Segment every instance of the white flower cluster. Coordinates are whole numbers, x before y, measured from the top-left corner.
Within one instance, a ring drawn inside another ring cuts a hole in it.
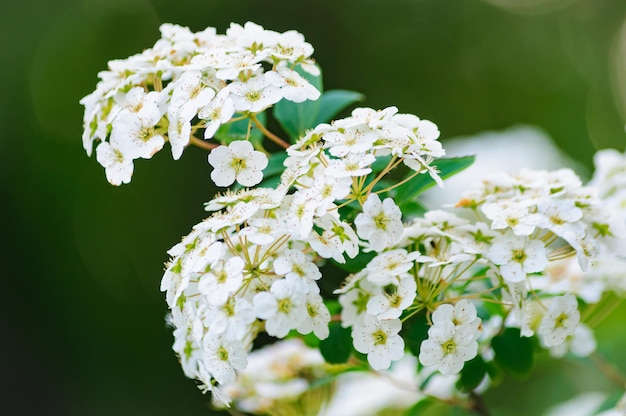
[[[604,208],[592,188],[582,186],[580,181],[569,169],[552,172],[525,170],[516,175],[498,175],[484,181],[468,192],[458,204],[466,209],[458,213],[434,210],[408,224],[398,223],[398,237],[376,248],[377,253],[362,270],[350,276],[345,286],[338,291],[343,326],[351,326],[355,349],[368,355],[368,360],[374,369],[386,368],[404,352],[403,339],[398,336],[402,321],[425,310],[431,312],[428,339],[421,344],[419,359],[423,365],[436,368],[443,374],[457,374],[465,362],[477,356],[480,342],[486,352],[494,334],[482,334],[482,325],[475,306],[485,301],[506,306],[498,318],[507,317],[505,326],[519,327],[523,336],[538,334],[543,346],[550,348],[555,356],[563,356],[568,348],[579,355],[588,355],[596,347],[587,327],[581,325],[577,299],[567,288],[547,293],[535,290],[530,281],[550,279],[544,274],[552,262],[575,254],[583,268],[593,262],[598,251],[620,243],[624,226]],[[401,216],[385,215],[377,200],[379,215],[391,229]],[[461,216],[468,209],[474,211],[472,216]],[[468,302],[465,297],[475,299],[474,303]]]
[[[238,378],[235,382],[223,386],[224,393],[234,401],[237,410],[248,413],[259,414],[283,414],[316,415],[328,400],[334,388],[334,384],[325,362],[318,349],[309,348],[300,339],[292,338],[277,342],[254,351],[250,354],[248,367],[239,373]],[[321,383],[317,381],[324,378],[328,379],[327,383]],[[315,392],[310,391],[315,388]]]
[[[259,25],[249,22],[243,26],[232,23],[225,35],[217,34],[213,27],[195,34],[185,27],[169,24],[161,25],[161,37],[154,46],[126,59],[109,61],[109,70],[98,73],[100,80],[95,91],[81,100],[85,108],[84,119],[83,147],[90,156],[95,142],[99,142],[96,151],[96,159],[105,169],[107,180],[114,185],[130,182],[133,171],[133,160],[140,158],[149,159],[169,141],[174,159],[179,159],[185,147],[200,133],[204,139],[211,139],[220,127],[238,114],[251,117],[283,99],[295,102],[318,99],[320,92],[294,70],[299,65],[304,71],[317,75],[319,71],[311,57],[313,49],[300,33],[293,31],[280,33],[264,29]],[[234,178],[245,186],[255,185],[258,174],[248,172],[244,165],[247,157],[238,157],[236,152],[229,160],[234,171]],[[255,169],[264,169],[263,161],[250,162]],[[222,164],[223,157],[214,156],[216,163]]]
[[[85,106],[83,147],[90,156],[96,144],[96,160],[104,167],[108,181],[116,186],[131,181],[135,159],[149,159],[169,141],[173,158],[178,160],[189,143],[210,149],[211,180],[220,188],[238,184],[246,188],[219,194],[205,205],[211,214],[168,252],[171,256],[160,284],[168,303],[175,341],[173,347],[187,376],[199,380],[201,388],[224,406],[234,399],[243,411],[263,411],[306,394],[314,377],[329,377],[320,355],[302,355],[303,347],[292,339],[264,351],[279,351],[284,367],[265,357],[249,366],[249,354],[260,331],[281,339],[297,333],[323,340],[330,336],[329,285],[318,285],[328,261],[352,271],[341,288],[335,290],[343,333],[350,331],[354,350],[365,355],[372,370],[387,370],[410,349],[421,363],[419,376],[458,379],[468,360],[497,361],[496,339],[505,332],[537,337],[553,357],[589,355],[596,347],[591,327],[582,322],[578,306],[598,302],[607,290],[625,294],[626,212],[626,155],[608,150],[596,154],[596,174],[588,187],[569,169],[498,174],[488,177],[466,192],[453,210],[414,211],[410,197],[401,194],[414,181],[443,183],[436,160],[445,155],[436,124],[390,107],[380,110],[356,108],[349,117],[311,127],[292,146],[268,130],[257,116],[283,99],[296,103],[318,99],[322,94],[300,74],[320,75],[312,59],[313,47],[296,31],[278,33],[249,22],[244,25],[233,24],[220,36],[213,27],[194,34],[187,28],[169,24],[161,25],[161,37],[153,47],[129,58],[109,62],[109,70],[100,73],[96,90],[80,101]],[[251,132],[253,128],[287,150],[277,187],[257,187],[269,162],[264,147]],[[274,113],[279,123],[295,121]],[[246,121],[245,137],[235,132]],[[218,137],[220,144],[202,141]]]
[[[270,335],[283,339],[292,329],[301,334],[313,333],[320,340],[328,337],[330,316],[316,282],[322,275],[315,262],[326,258],[342,263],[360,253],[360,246],[382,250],[401,241],[403,227],[400,211],[391,198],[382,200],[372,190],[383,175],[373,173],[372,166],[377,154],[392,155],[382,172],[387,173],[401,163],[438,179],[435,167],[430,165],[435,156],[443,153],[437,141],[438,131],[433,124],[390,108],[380,111],[362,108],[354,111],[352,116],[314,129],[288,151],[289,156],[285,161],[286,169],[277,188],[252,188],[217,196],[207,204],[206,209],[215,212],[168,252],[172,258],[163,277],[161,288],[166,293],[176,340],[173,348],[179,355],[186,375],[199,380],[220,399],[219,385],[233,383],[236,371],[245,368],[247,355],[258,332],[264,330]],[[371,323],[386,340],[367,353],[378,368],[388,368],[391,360],[402,358],[404,345],[397,333],[400,327],[399,315],[405,303],[387,306],[381,297],[380,311],[383,319],[374,318]],[[338,202],[348,203],[362,201],[362,212],[357,213],[353,226],[341,216]],[[408,293],[415,290],[408,278],[404,290],[409,304],[412,299]],[[398,273],[390,272],[388,280],[395,281]]]

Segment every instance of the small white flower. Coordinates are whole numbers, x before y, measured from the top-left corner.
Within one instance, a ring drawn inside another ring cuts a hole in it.
[[[325,147],[330,148],[329,152],[334,156],[341,157],[351,154],[363,154],[371,150],[374,143],[378,138],[378,134],[373,130],[366,126],[358,126],[358,127],[347,129],[342,132],[335,131],[324,134]]]
[[[465,362],[471,360],[477,355],[478,349],[477,336],[471,326],[455,326],[451,320],[447,319],[443,319],[431,327],[428,332],[429,338],[421,343],[420,349],[419,360],[423,365],[428,367],[432,366],[439,370],[444,375],[456,374],[460,372],[463,367]]]
[[[571,294],[557,297],[552,300],[546,314],[541,321],[538,332],[542,337],[544,344],[549,347],[554,347],[564,342],[566,338],[574,333],[580,321],[580,314],[578,310],[578,304],[575,296]]]
[[[509,282],[519,282],[525,280],[527,273],[542,272],[547,266],[548,262],[546,250],[544,243],[540,240],[531,239],[528,237],[514,235],[512,231],[509,231],[494,243],[487,254],[487,258],[495,264],[500,266],[500,271],[504,279]]]
[[[320,92],[312,85],[295,71],[283,66],[279,66],[275,71],[266,72],[265,76],[269,83],[280,88],[281,93],[285,99],[298,103],[308,100],[317,100],[320,96]]]
[[[417,286],[414,278],[410,276],[401,280],[397,286],[393,285],[388,285],[391,287],[385,287],[381,292],[370,299],[367,304],[367,313],[373,315],[382,320],[399,318],[403,311],[410,306],[415,298]]]
[[[379,254],[375,257],[367,264],[366,269],[368,273],[367,278],[369,281],[378,285],[397,284],[400,278],[414,266],[415,259],[419,256],[419,252],[407,253],[406,249],[396,249],[383,252]]]
[[[209,104],[201,108],[198,113],[198,118],[202,120],[206,120],[204,136],[205,139],[212,138],[215,134],[220,126],[230,120],[234,113],[234,105],[229,95],[231,93],[226,89],[222,89],[210,102]]]
[[[370,315],[365,315],[363,322],[353,327],[352,334],[354,348],[358,351],[367,355],[368,362],[374,370],[379,370],[388,369],[393,361],[399,360],[404,354],[404,339],[398,334],[401,329],[401,323],[399,319],[392,319],[379,321],[377,318]]]
[[[580,357],[587,357],[596,350],[597,343],[592,330],[584,324],[580,323],[576,328],[573,334],[567,337],[563,343],[550,348],[550,356],[556,358],[561,358],[565,356],[568,351],[575,356]]]
[[[338,300],[342,307],[341,316],[341,324],[345,329],[346,327],[359,325],[363,320],[366,315],[367,305],[373,294],[377,292],[378,288],[366,280],[361,280],[359,283],[359,287],[355,287],[340,295]],[[353,274],[354,281],[359,279]]]
[[[208,302],[213,305],[221,305],[225,304],[229,296],[234,293],[240,288],[243,281],[243,271],[245,263],[243,259],[237,256],[229,258],[226,262],[220,261],[208,272],[201,276],[198,283],[198,290],[201,294],[205,295]]]
[[[331,159],[328,166],[325,171],[325,174],[336,178],[355,177],[368,175],[372,170],[369,166],[375,162],[376,158],[374,155],[369,153],[365,154],[359,154],[351,153],[340,159]]]
[[[305,307],[305,301],[306,297],[304,293],[297,290],[293,283],[288,280],[282,279],[273,283],[269,292],[260,292],[254,297],[253,304],[255,314],[260,318],[266,320],[265,325],[266,332],[270,335],[280,338],[285,337],[290,330],[300,326],[307,316],[307,311]]]
[[[322,276],[318,268],[314,263],[308,261],[302,251],[287,249],[274,262],[274,269],[277,274],[298,279],[303,279],[307,281],[314,280],[318,280]]]
[[[130,182],[133,172],[134,167],[133,162],[132,153],[128,143],[112,141],[100,143],[96,149],[96,159],[105,169],[106,177],[109,183],[116,186],[121,184]]]
[[[521,201],[516,201],[515,203],[498,201],[499,202],[485,203],[480,207],[483,213],[492,221],[491,229],[503,229],[510,228],[517,235],[530,235],[535,229],[536,220],[528,211],[528,207]]]
[[[236,181],[244,186],[253,186],[261,182],[263,178],[262,170],[267,166],[268,160],[264,153],[254,150],[252,144],[247,141],[235,141],[226,146],[220,146],[212,150],[208,157],[208,161],[214,169],[211,173],[211,178],[217,186],[227,187]]]
[[[119,115],[114,124],[111,134],[111,142],[127,143],[130,151],[130,155],[134,158],[142,158],[149,159],[157,152],[162,149],[165,142],[163,136],[156,133],[154,127],[160,117],[160,113],[156,113],[157,118],[143,118],[135,113],[127,112]]]
[[[252,113],[257,113],[274,104],[282,98],[280,88],[269,84],[263,75],[258,75],[244,82],[240,81],[236,81],[228,85],[235,110],[239,112],[248,111]]]
[[[242,229],[239,233],[240,236],[246,237],[249,242],[259,245],[266,245],[275,241],[277,237],[285,233],[286,231],[275,218],[253,218],[248,221],[248,226]]]
[[[223,384],[234,382],[236,375],[234,370],[241,370],[245,368],[247,364],[247,356],[245,351],[241,342],[226,339],[220,336],[214,338],[208,332],[203,341],[203,358],[208,369],[218,383]]]
[[[479,330],[481,322],[480,317],[478,319],[476,307],[466,299],[461,299],[456,305],[444,304],[440,305],[432,314],[431,319],[434,325],[435,325],[446,320],[452,321],[457,327],[462,326],[467,326],[474,329],[477,338],[481,330]]]
[[[299,333],[304,335],[313,332],[317,338],[321,340],[327,338],[329,334],[329,329],[328,325],[330,321],[330,314],[323,301],[323,299],[318,293],[311,291],[307,295],[306,304],[307,318],[296,328]]]
[[[377,194],[371,193],[363,205],[363,212],[358,214],[354,221],[356,226],[358,235],[363,239],[368,240],[373,250],[380,251],[400,241],[404,229],[401,218],[402,213],[391,197],[381,201]]]

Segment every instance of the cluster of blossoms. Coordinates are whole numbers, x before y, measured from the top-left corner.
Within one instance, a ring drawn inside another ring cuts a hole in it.
[[[400,228],[401,236],[397,243],[382,250],[359,272],[350,276],[346,285],[339,290],[343,325],[351,326],[356,350],[366,353],[373,368],[386,368],[392,360],[402,355],[404,346],[398,335],[401,321],[424,310],[431,312],[428,339],[421,344],[419,358],[424,366],[433,366],[443,374],[458,374],[465,362],[477,356],[480,342],[486,357],[494,355],[488,348],[494,334],[481,334],[482,327],[475,304],[490,302],[504,306],[499,313],[488,318],[498,319],[503,327],[520,327],[522,337],[537,333],[545,347],[558,349],[558,355],[564,355],[565,342],[576,336],[580,341],[570,348],[583,356],[593,352],[595,344],[586,327],[581,325],[576,296],[567,287],[559,291],[536,291],[534,283],[550,279],[546,274],[551,262],[576,254],[581,267],[586,268],[595,260],[598,251],[623,244],[624,220],[604,208],[592,188],[584,187],[571,170],[554,171],[523,171],[516,175],[497,175],[484,181],[468,192],[458,204],[458,212],[434,210]],[[473,211],[471,216],[462,211]]]
[[[109,61],[109,70],[99,73],[100,80],[95,91],[80,101],[85,106],[83,146],[90,156],[95,142],[99,142],[96,151],[97,161],[104,167],[108,181],[115,185],[130,182],[133,171],[133,160],[140,158],[149,159],[164,146],[166,140],[170,143],[173,159],[179,159],[190,141],[201,142],[198,136],[208,139],[212,138],[220,126],[228,122],[235,116],[247,117],[256,124],[255,115],[283,99],[298,102],[319,98],[320,92],[295,71],[296,65],[311,74],[320,74],[311,57],[313,49],[300,33],[293,31],[278,33],[249,22],[244,25],[231,24],[225,35],[217,34],[214,27],[195,33],[184,27],[168,24],[161,25],[161,37],[154,46],[126,59]],[[249,186],[257,184],[242,175],[244,185]]]
[[[250,353],[248,366],[244,371],[240,372],[236,381],[223,387],[224,392],[235,402],[237,410],[248,413],[265,414],[291,414],[316,416],[327,402],[335,389],[335,384],[331,373],[318,349],[307,347],[300,339],[292,338],[261,348]],[[318,383],[326,377],[327,383]]]
[[[405,114],[397,114],[395,107],[379,111],[363,108],[354,111],[352,116],[315,129],[287,151],[286,169],[277,188],[252,188],[217,196],[206,205],[207,210],[217,212],[194,227],[194,231],[168,252],[172,257],[163,278],[161,289],[167,292],[167,302],[171,309],[176,341],[174,347],[188,376],[199,379],[205,387],[220,396],[218,385],[232,383],[236,370],[244,369],[247,354],[257,333],[263,329],[270,335],[283,339],[292,329],[301,334],[314,333],[318,339],[325,339],[329,333],[330,314],[316,282],[323,276],[315,262],[328,258],[342,264],[358,255],[362,246],[382,250],[401,241],[403,227],[400,210],[390,197],[383,201],[371,190],[379,180],[370,165],[376,160],[374,153],[394,154],[383,169],[389,171],[401,162],[436,177],[432,163],[434,150],[440,154],[442,147],[435,145],[439,133],[433,123]],[[358,201],[365,193],[369,193],[352,225],[341,216],[338,202],[343,201],[347,210],[350,201]],[[403,356],[403,346],[396,334],[400,346],[391,356],[383,351],[378,354],[388,368],[391,360]],[[357,153],[337,151],[354,145],[360,136],[367,136],[369,145],[361,144]],[[352,168],[353,154],[370,162]],[[399,321],[376,320],[377,325],[395,325],[399,330]]]
[[[620,288],[588,275],[605,273],[597,266],[625,251],[626,157],[611,151],[598,154],[598,175],[588,187],[569,169],[491,175],[465,193],[453,209],[425,211],[414,200],[420,192],[470,163],[445,159],[436,124],[390,107],[380,110],[357,108],[346,118],[310,126],[290,144],[269,131],[260,120],[265,110],[282,100],[299,103],[320,98],[321,92],[295,70],[296,66],[314,77],[320,72],[311,59],[312,47],[296,32],[275,33],[249,22],[243,26],[232,24],[224,36],[210,28],[198,34],[174,25],[161,26],[162,37],[154,47],[128,59],[111,62],[95,92],[84,98],[85,112],[84,148],[90,154],[95,141],[97,160],[105,167],[107,179],[114,185],[130,182],[135,158],[149,158],[169,140],[175,160],[191,142],[210,148],[211,179],[217,187],[244,186],[217,195],[205,205],[212,214],[167,252],[171,256],[160,284],[170,310],[169,320],[174,329],[174,349],[187,376],[199,380],[201,390],[212,393],[215,402],[225,405],[236,399],[238,408],[262,411],[274,405],[278,387],[266,385],[264,400],[246,377],[280,379],[263,365],[243,375],[260,331],[279,339],[308,335],[318,342],[332,338],[330,326],[351,338],[350,352],[340,360],[348,368],[362,368],[361,353],[374,371],[388,370],[410,351],[417,360],[424,387],[438,376],[458,378],[472,359],[482,364],[480,376],[488,385],[486,363],[501,362],[503,336],[514,333],[517,341],[534,337],[555,357],[590,354],[596,348],[593,333],[581,320],[579,307],[598,302],[604,291]],[[335,374],[313,358],[302,366],[307,377],[301,378],[293,362],[283,368],[292,381],[279,387],[294,397],[311,388],[310,380]],[[283,168],[275,188],[263,183],[268,160],[264,147],[251,137],[252,126],[285,149]],[[288,338],[283,345],[285,357],[301,354]],[[248,123],[242,138],[228,129],[242,120]],[[300,111],[273,113],[284,128],[285,117],[299,117]],[[220,136],[220,144],[207,145],[195,135],[208,139]],[[465,392],[479,387],[465,385]],[[580,276],[576,285],[570,276]]]

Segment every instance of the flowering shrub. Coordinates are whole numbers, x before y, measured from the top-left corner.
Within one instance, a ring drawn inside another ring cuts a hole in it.
[[[625,251],[626,156],[610,150],[597,153],[597,175],[587,187],[571,170],[543,171],[523,170],[515,174],[494,174],[465,192],[455,207],[427,210],[417,198],[423,191],[472,164],[473,157],[445,158],[436,124],[392,107],[383,109],[355,108],[347,118],[331,119],[362,96],[345,90],[323,91],[320,72],[312,57],[313,49],[298,32],[277,33],[248,22],[232,26],[221,36],[212,27],[198,33],[168,23],[160,28],[162,36],[153,47],[127,59],[111,61],[95,91],[80,102],[85,106],[83,145],[89,155],[96,143],[96,157],[112,185],[131,182],[134,159],[151,157],[168,142],[175,160],[189,144],[209,149],[210,178],[216,186],[228,188],[205,204],[211,214],[171,249],[160,289],[165,292],[175,339],[173,347],[186,374],[220,406],[233,406],[246,412],[268,412],[287,403],[300,414],[317,414],[332,394],[334,380],[347,371],[386,371],[405,356],[418,357],[414,372],[421,379],[416,406],[428,406],[428,396],[449,397],[483,413],[478,394],[499,380],[497,374],[529,375],[539,346],[556,357],[591,354],[596,349],[592,331],[580,316],[600,304],[606,291],[623,295],[624,285],[614,264]],[[260,331],[285,342],[272,347],[283,360],[279,368],[262,369],[272,358],[250,367]],[[442,377],[455,381],[445,394],[428,393],[428,387]],[[270,115],[285,132],[284,138],[270,131],[266,125]],[[318,404],[297,402],[317,391]],[[299,336],[309,345],[294,343]]]

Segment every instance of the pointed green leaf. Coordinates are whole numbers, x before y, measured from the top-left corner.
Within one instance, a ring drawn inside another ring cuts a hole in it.
[[[492,342],[492,346],[495,353],[495,362],[506,372],[517,377],[524,378],[530,374],[534,364],[534,352],[533,339],[526,337],[521,337],[519,328],[506,328],[503,333],[493,338]]]
[[[394,193],[396,204],[400,206],[407,201],[414,200],[420,194],[437,183],[427,173],[423,173],[416,176],[400,186],[396,188]],[[475,156],[467,156],[464,157],[440,159],[436,160],[433,164],[439,172],[439,176],[443,179],[448,178],[468,167],[474,162]],[[414,174],[414,172],[410,172],[408,175]]]
[[[615,408],[620,400],[624,395],[624,390],[618,391],[608,396],[605,400],[595,411],[592,415],[598,415]]]
[[[425,311],[423,310],[407,320],[403,324],[400,334],[405,341],[407,347],[414,356],[418,357],[419,355],[422,342],[428,338],[428,331],[430,327],[427,320]]]
[[[479,355],[473,359],[465,363],[458,381],[457,385],[462,391],[470,392],[479,386],[487,372],[487,367],[485,362],[482,357]]]
[[[325,123],[329,122],[340,112],[349,106],[359,101],[363,101],[365,97],[358,92],[346,90],[331,90],[324,93],[319,100],[320,104],[319,111],[316,116],[313,125],[308,128],[312,128],[321,123]]]
[[[284,171],[284,167],[283,163],[287,157],[287,153],[283,151],[271,154],[268,158],[268,163],[267,167],[263,171],[264,178],[268,178],[273,176],[280,175]]]
[[[376,252],[360,252],[354,259],[346,258],[346,263],[339,263],[333,260],[333,264],[337,267],[350,273],[356,273],[365,268],[370,261],[376,256]]]
[[[415,200],[409,200],[402,203],[399,207],[403,215],[405,221],[409,219],[414,218],[423,217],[423,216],[427,210],[422,204]]]
[[[434,409],[441,406],[441,402],[437,399],[433,397],[425,397],[417,402],[407,410],[404,414],[404,416],[420,416],[433,414]]]
[[[338,323],[334,322],[330,324],[330,333],[328,337],[320,342],[319,347],[321,353],[327,363],[334,364],[339,364],[347,362],[352,350],[352,343],[351,332],[349,328],[344,328]]]
[[[273,115],[283,129],[294,141],[303,136],[306,131],[313,128],[321,123],[328,122],[337,114],[348,106],[364,99],[363,95],[354,91],[344,90],[335,90],[323,92],[322,75],[314,76],[304,71],[298,66],[295,70],[322,93],[318,100],[314,101],[308,100],[301,103],[296,103],[286,100],[282,100],[275,104],[273,110]]]

